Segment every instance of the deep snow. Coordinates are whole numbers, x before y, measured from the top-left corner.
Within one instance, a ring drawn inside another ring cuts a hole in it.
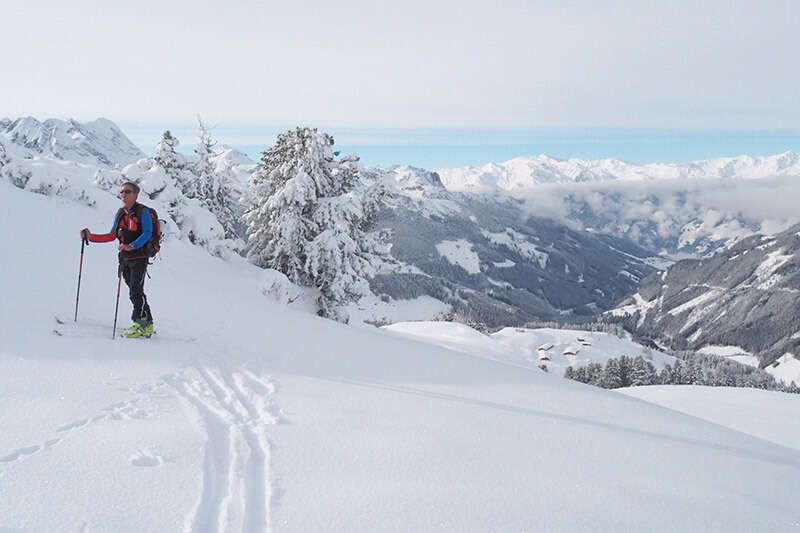
[[[110,340],[116,277],[114,245],[91,245],[86,251],[79,326],[64,326],[64,338],[53,335],[54,315],[72,317],[81,227],[106,228],[111,212],[22,191],[0,182],[0,238],[8,245],[0,260],[2,271],[0,312],[0,529],[43,531],[220,531],[635,530],[791,531],[800,525],[800,452],[616,393],[585,386],[533,369],[408,340],[395,333],[345,326],[272,302],[261,290],[270,274],[234,258],[223,261],[182,241],[168,241],[146,284],[159,332],[152,340]],[[123,300],[120,315],[125,326],[130,304]]]
[[[800,395],[746,388],[716,387],[678,385],[676,386],[652,386],[617,389],[619,392],[688,414],[785,446],[800,450],[800,426],[795,422],[800,411]]]

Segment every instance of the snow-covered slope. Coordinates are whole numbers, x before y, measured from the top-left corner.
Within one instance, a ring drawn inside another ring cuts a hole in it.
[[[792,353],[785,353],[765,368],[765,371],[771,374],[779,381],[785,384],[793,383],[800,385],[800,358]],[[800,331],[794,335],[794,338],[800,338]]]
[[[800,426],[795,421],[800,410],[800,395],[746,388],[712,387],[681,385],[673,386],[652,386],[617,389],[618,392],[728,427],[747,434],[785,446],[800,450]]]
[[[649,349],[634,342],[605,333],[578,330],[542,328],[534,329],[508,327],[487,336],[461,323],[436,321],[398,322],[382,328],[436,345],[482,357],[487,357],[533,368],[543,365],[557,375],[562,375],[567,366],[578,367],[593,363],[605,364],[608,359],[624,356],[633,357],[641,355],[659,370],[667,364],[674,363],[674,358],[661,352]]]
[[[101,118],[83,124],[75,120],[48,119],[42,122],[32,117],[0,120],[0,137],[23,148],[32,156],[42,156],[92,165],[101,168],[119,168],[145,157],[144,153],[128,139],[116,125],[109,120]]]
[[[517,191],[545,184],[619,180],[632,181],[674,179],[707,179],[714,178],[737,179],[755,179],[780,176],[800,176],[800,154],[788,151],[777,155],[761,157],[745,156],[701,160],[686,164],[660,163],[637,165],[614,159],[588,160],[575,158],[566,160],[557,159],[545,155],[517,158],[501,163],[490,163],[485,165],[443,169],[438,171],[445,186],[454,191],[485,193],[499,191]]]
[[[114,245],[91,245],[86,252],[78,327],[64,326],[64,337],[53,336],[53,314],[71,317],[79,253],[78,228],[106,223],[109,212],[59,198],[33,194],[1,183],[0,188],[0,239],[14,243],[14,254],[0,254],[0,339],[0,525],[4,530],[199,531],[594,530],[793,530],[798,522],[800,453],[669,410],[533,370],[407,340],[385,332],[348,327],[273,303],[261,293],[266,273],[234,257],[226,262],[176,239],[153,268],[147,287],[159,334],[145,341],[110,340],[116,277]],[[122,323],[129,307],[121,302]]]

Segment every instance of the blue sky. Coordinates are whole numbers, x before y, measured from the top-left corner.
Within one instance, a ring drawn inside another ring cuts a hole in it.
[[[361,129],[328,127],[322,129],[334,135],[337,147],[345,153],[358,153],[365,163],[374,165],[409,164],[431,169],[498,162],[521,156],[545,154],[562,159],[573,157],[595,159],[611,157],[637,163],[662,162],[682,162],[717,157],[743,155],[770,155],[789,150],[800,152],[800,131],[672,131],[596,128],[547,128],[535,130],[515,128],[477,129]],[[235,147],[256,159],[265,148],[273,143],[277,134],[289,126],[229,126],[210,123],[212,136],[220,142]],[[146,152],[151,152],[163,129],[170,129],[181,141],[181,151],[191,153],[196,142],[196,128],[192,126],[160,127],[131,124],[120,124],[127,135]]]

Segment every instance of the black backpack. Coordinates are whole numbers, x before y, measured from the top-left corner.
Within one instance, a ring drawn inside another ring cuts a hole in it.
[[[155,256],[159,253],[161,246],[162,234],[160,220],[155,209],[151,207],[139,204],[139,208],[137,211],[137,215],[140,220],[143,215],[143,212],[146,210],[151,218],[152,226],[152,234],[150,239],[147,244],[143,247],[147,254],[147,256],[151,258]]]
[[[140,222],[146,209],[151,219],[152,233],[150,240],[142,247],[147,257],[151,258],[155,256],[159,253],[161,247],[162,233],[160,220],[155,209],[145,205],[137,203],[135,207],[135,213]],[[116,216],[121,221],[117,231],[124,231],[122,218],[126,212],[121,207]]]

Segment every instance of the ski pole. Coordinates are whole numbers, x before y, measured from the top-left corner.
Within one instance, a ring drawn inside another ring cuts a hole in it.
[[[79,271],[77,289],[75,310],[74,319],[75,323],[77,320],[78,308],[82,274],[82,270],[84,255],[84,247],[88,244],[88,240],[85,234],[82,233],[82,239]]]
[[[115,339],[115,335],[117,322],[118,311],[120,291],[121,286],[122,272],[122,265],[120,265],[118,271],[118,287],[116,296],[116,300],[114,322],[112,335],[112,339]]]

